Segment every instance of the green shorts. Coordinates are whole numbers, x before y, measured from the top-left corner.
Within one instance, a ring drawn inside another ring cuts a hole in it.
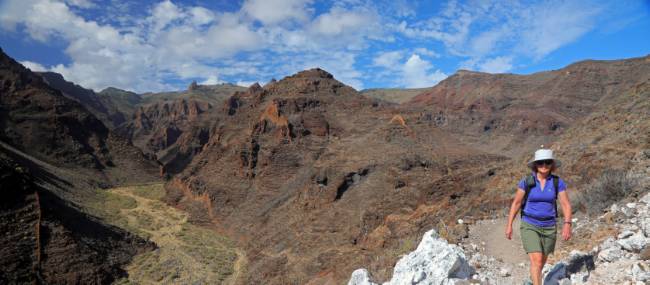
[[[557,230],[555,226],[551,227],[539,227],[528,223],[524,221],[521,221],[520,232],[522,243],[526,253],[541,252],[545,255],[549,255],[554,252],[557,234]]]

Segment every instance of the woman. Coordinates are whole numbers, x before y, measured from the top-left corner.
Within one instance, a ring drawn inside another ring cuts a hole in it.
[[[552,150],[548,149],[540,149],[535,152],[534,159],[527,164],[532,171],[531,177],[522,179],[519,184],[509,212],[508,222],[505,233],[507,239],[512,239],[512,225],[518,211],[522,208],[522,214],[520,230],[523,246],[530,259],[530,271],[531,279],[534,285],[541,285],[542,278],[541,271],[549,255],[554,252],[557,232],[556,224],[557,210],[556,204],[559,200],[564,215],[563,219],[562,238],[567,241],[571,236],[571,207],[566,190],[566,185],[563,180],[552,174],[560,165],[560,161],[554,158]],[[527,196],[526,189],[530,189]]]

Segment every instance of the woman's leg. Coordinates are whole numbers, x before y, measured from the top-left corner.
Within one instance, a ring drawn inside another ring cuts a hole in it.
[[[542,285],[542,279],[541,272],[547,257],[542,254],[544,253],[540,252],[532,252],[528,254],[530,259],[530,271],[531,281],[532,281],[534,285]]]

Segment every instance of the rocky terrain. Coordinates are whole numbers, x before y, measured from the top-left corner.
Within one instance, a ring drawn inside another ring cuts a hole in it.
[[[581,239],[582,246],[593,247],[588,251],[573,250],[561,260],[545,266],[543,270],[544,284],[648,284],[650,280],[650,238],[650,193],[646,193],[640,198],[621,206],[614,204],[602,215],[596,218],[579,222],[574,230],[577,235],[598,232],[608,227],[613,235],[603,239]],[[501,259],[483,253],[484,245],[462,243],[458,245],[450,244],[439,236],[433,229],[424,235],[417,249],[402,257],[395,266],[392,278],[383,284],[520,284],[527,279],[520,276],[512,277],[513,264],[504,263]],[[367,269],[357,269],[352,273],[348,285],[371,285],[376,284]],[[527,264],[515,265],[523,270],[527,270]],[[486,240],[487,243],[495,243],[495,240]]]
[[[385,101],[394,103],[399,104],[410,101],[414,97],[420,94],[427,92],[430,88],[413,88],[409,89],[389,88],[375,88],[373,89],[366,89],[359,91],[364,95]]]
[[[239,240],[253,260],[247,282],[264,279],[271,283],[321,283],[344,279],[356,264],[368,266],[381,281],[391,277],[388,269],[402,253],[413,248],[420,234],[431,228],[445,229],[441,234],[453,240],[464,235],[467,229],[454,223],[458,217],[468,216],[478,218],[503,212],[511,198],[512,182],[525,173],[524,163],[539,143],[552,143],[570,161],[585,151],[574,146],[573,124],[582,129],[591,117],[604,118],[605,112],[617,113],[625,106],[639,112],[627,112],[631,129],[642,138],[624,152],[634,156],[647,147],[647,113],[635,108],[649,95],[642,88],[647,80],[648,58],[612,62],[592,61],[581,62],[560,70],[529,75],[497,75],[460,71],[425,93],[400,106],[386,105],[347,88],[323,71],[312,70],[299,73],[263,87],[255,86],[230,98],[221,109],[229,111],[218,115],[207,143],[183,172],[167,184],[170,201],[190,210],[201,204],[206,210],[201,219],[219,224]],[[574,185],[591,180],[605,170],[582,173],[580,163],[559,173]],[[612,165],[629,160],[629,156],[618,153],[610,158]],[[619,128],[613,140],[634,139]],[[611,123],[620,126],[622,118]]]
[[[164,202],[187,213],[186,221],[215,231],[233,241],[229,248],[242,248],[236,255],[246,257],[245,269],[227,279],[219,272],[213,279],[235,284],[340,284],[348,281],[354,269],[365,268],[358,280],[401,283],[411,265],[424,268],[436,262],[411,258],[399,263],[399,275],[392,270],[401,256],[416,249],[417,243],[426,231],[426,245],[459,244],[450,251],[476,269],[470,273],[463,263],[451,263],[451,270],[459,269],[458,282],[496,282],[515,279],[517,266],[508,274],[488,268],[505,268],[507,261],[480,257],[482,244],[470,244],[471,224],[502,216],[512,197],[515,181],[527,172],[524,165],[541,143],[553,148],[565,164],[558,174],[569,183],[574,208],[589,217],[596,217],[613,202],[630,200],[647,189],[649,157],[650,57],[611,61],[584,61],[557,70],[526,75],[498,74],[460,71],[402,104],[382,100],[396,92],[358,92],[321,69],[306,70],[263,86],[255,84],[245,89],[227,84],[205,86],[192,83],[186,91],[136,94],[111,87],[98,93],[66,81],[55,74],[33,74],[3,53],[0,68],[0,138],[3,149],[32,174],[31,178],[46,194],[81,212],[96,213],[98,224],[115,233],[129,231],[162,245],[176,246],[180,244],[135,228],[145,202],[122,189],[114,193],[138,201],[136,208],[119,208],[122,221],[98,209],[97,192],[88,189],[147,183],[166,177]],[[106,249],[102,254],[121,256],[107,267],[94,266],[79,276],[124,276],[124,265],[133,254],[128,245],[141,240],[117,234],[116,253]],[[138,268],[128,280],[161,281],[175,278],[140,274],[170,257],[165,249],[129,265]],[[580,241],[591,240],[601,243],[616,233],[611,226],[578,233],[574,242],[565,247],[589,253]],[[19,209],[33,208],[35,197],[29,195],[4,215],[34,219],[35,213]],[[1,219],[0,226],[30,228],[12,218]],[[25,260],[6,262],[9,267],[35,263],[27,254]],[[571,258],[571,253],[560,250],[552,262]],[[20,251],[30,247],[20,243],[9,237]],[[61,256],[83,249],[83,245],[68,249]],[[199,280],[185,273],[176,276],[184,280]],[[70,228],[70,235],[84,235],[80,229]],[[178,269],[195,268],[177,260]],[[169,227],[167,234],[178,235],[177,227]],[[18,275],[34,277],[35,269]],[[123,229],[107,227],[107,221]],[[159,225],[165,222],[151,216]],[[74,268],[64,262],[62,268]],[[135,218],[136,223],[122,223]]]

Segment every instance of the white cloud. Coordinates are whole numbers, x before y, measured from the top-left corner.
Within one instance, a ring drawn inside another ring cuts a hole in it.
[[[65,2],[72,6],[75,6],[81,8],[91,8],[96,7],[96,4],[92,2],[94,1],[88,0],[65,0]]]
[[[449,54],[467,58],[474,62],[484,61],[507,54],[517,57],[525,57],[538,60],[561,47],[571,43],[588,32],[594,29],[597,17],[603,10],[598,4],[587,1],[545,1],[526,3],[516,0],[506,2],[497,0],[463,3],[451,0],[446,3],[443,10],[435,16],[423,21],[409,22],[404,21],[393,27],[396,31],[407,37],[415,39],[426,38],[440,42],[445,46]],[[507,67],[502,58],[500,69]]]
[[[214,75],[210,75],[203,81],[198,84],[205,85],[213,85],[223,83],[225,83],[219,79],[218,76]]]
[[[510,71],[512,68],[512,57],[501,56],[486,60],[479,65],[479,70],[482,71],[492,73],[502,73]]]
[[[431,71],[433,67],[431,63],[425,60],[422,60],[419,55],[413,53],[403,66],[402,80],[405,87],[410,88],[416,88],[429,87],[434,85],[448,76],[439,70]]]
[[[441,55],[434,51],[429,49],[420,47],[421,48],[416,48],[414,51],[415,53],[423,55],[434,58],[439,58]]]
[[[20,61],[20,65],[21,64],[32,71],[35,72],[47,71],[47,68],[40,64],[35,62],[29,61]]]
[[[565,1],[560,2],[555,2],[545,3],[526,13],[523,19],[527,20],[529,24],[522,29],[520,50],[538,59],[565,45],[574,41],[595,27],[595,18],[601,10],[598,6],[588,5],[578,1]]]
[[[373,65],[380,67],[391,69],[397,68],[400,64],[400,62],[404,56],[402,51],[390,51],[388,52],[380,52],[373,60]]]
[[[289,20],[296,20],[302,22],[308,21],[311,12],[307,5],[313,1],[309,0],[247,0],[242,7],[242,11],[264,24],[270,25]]]

